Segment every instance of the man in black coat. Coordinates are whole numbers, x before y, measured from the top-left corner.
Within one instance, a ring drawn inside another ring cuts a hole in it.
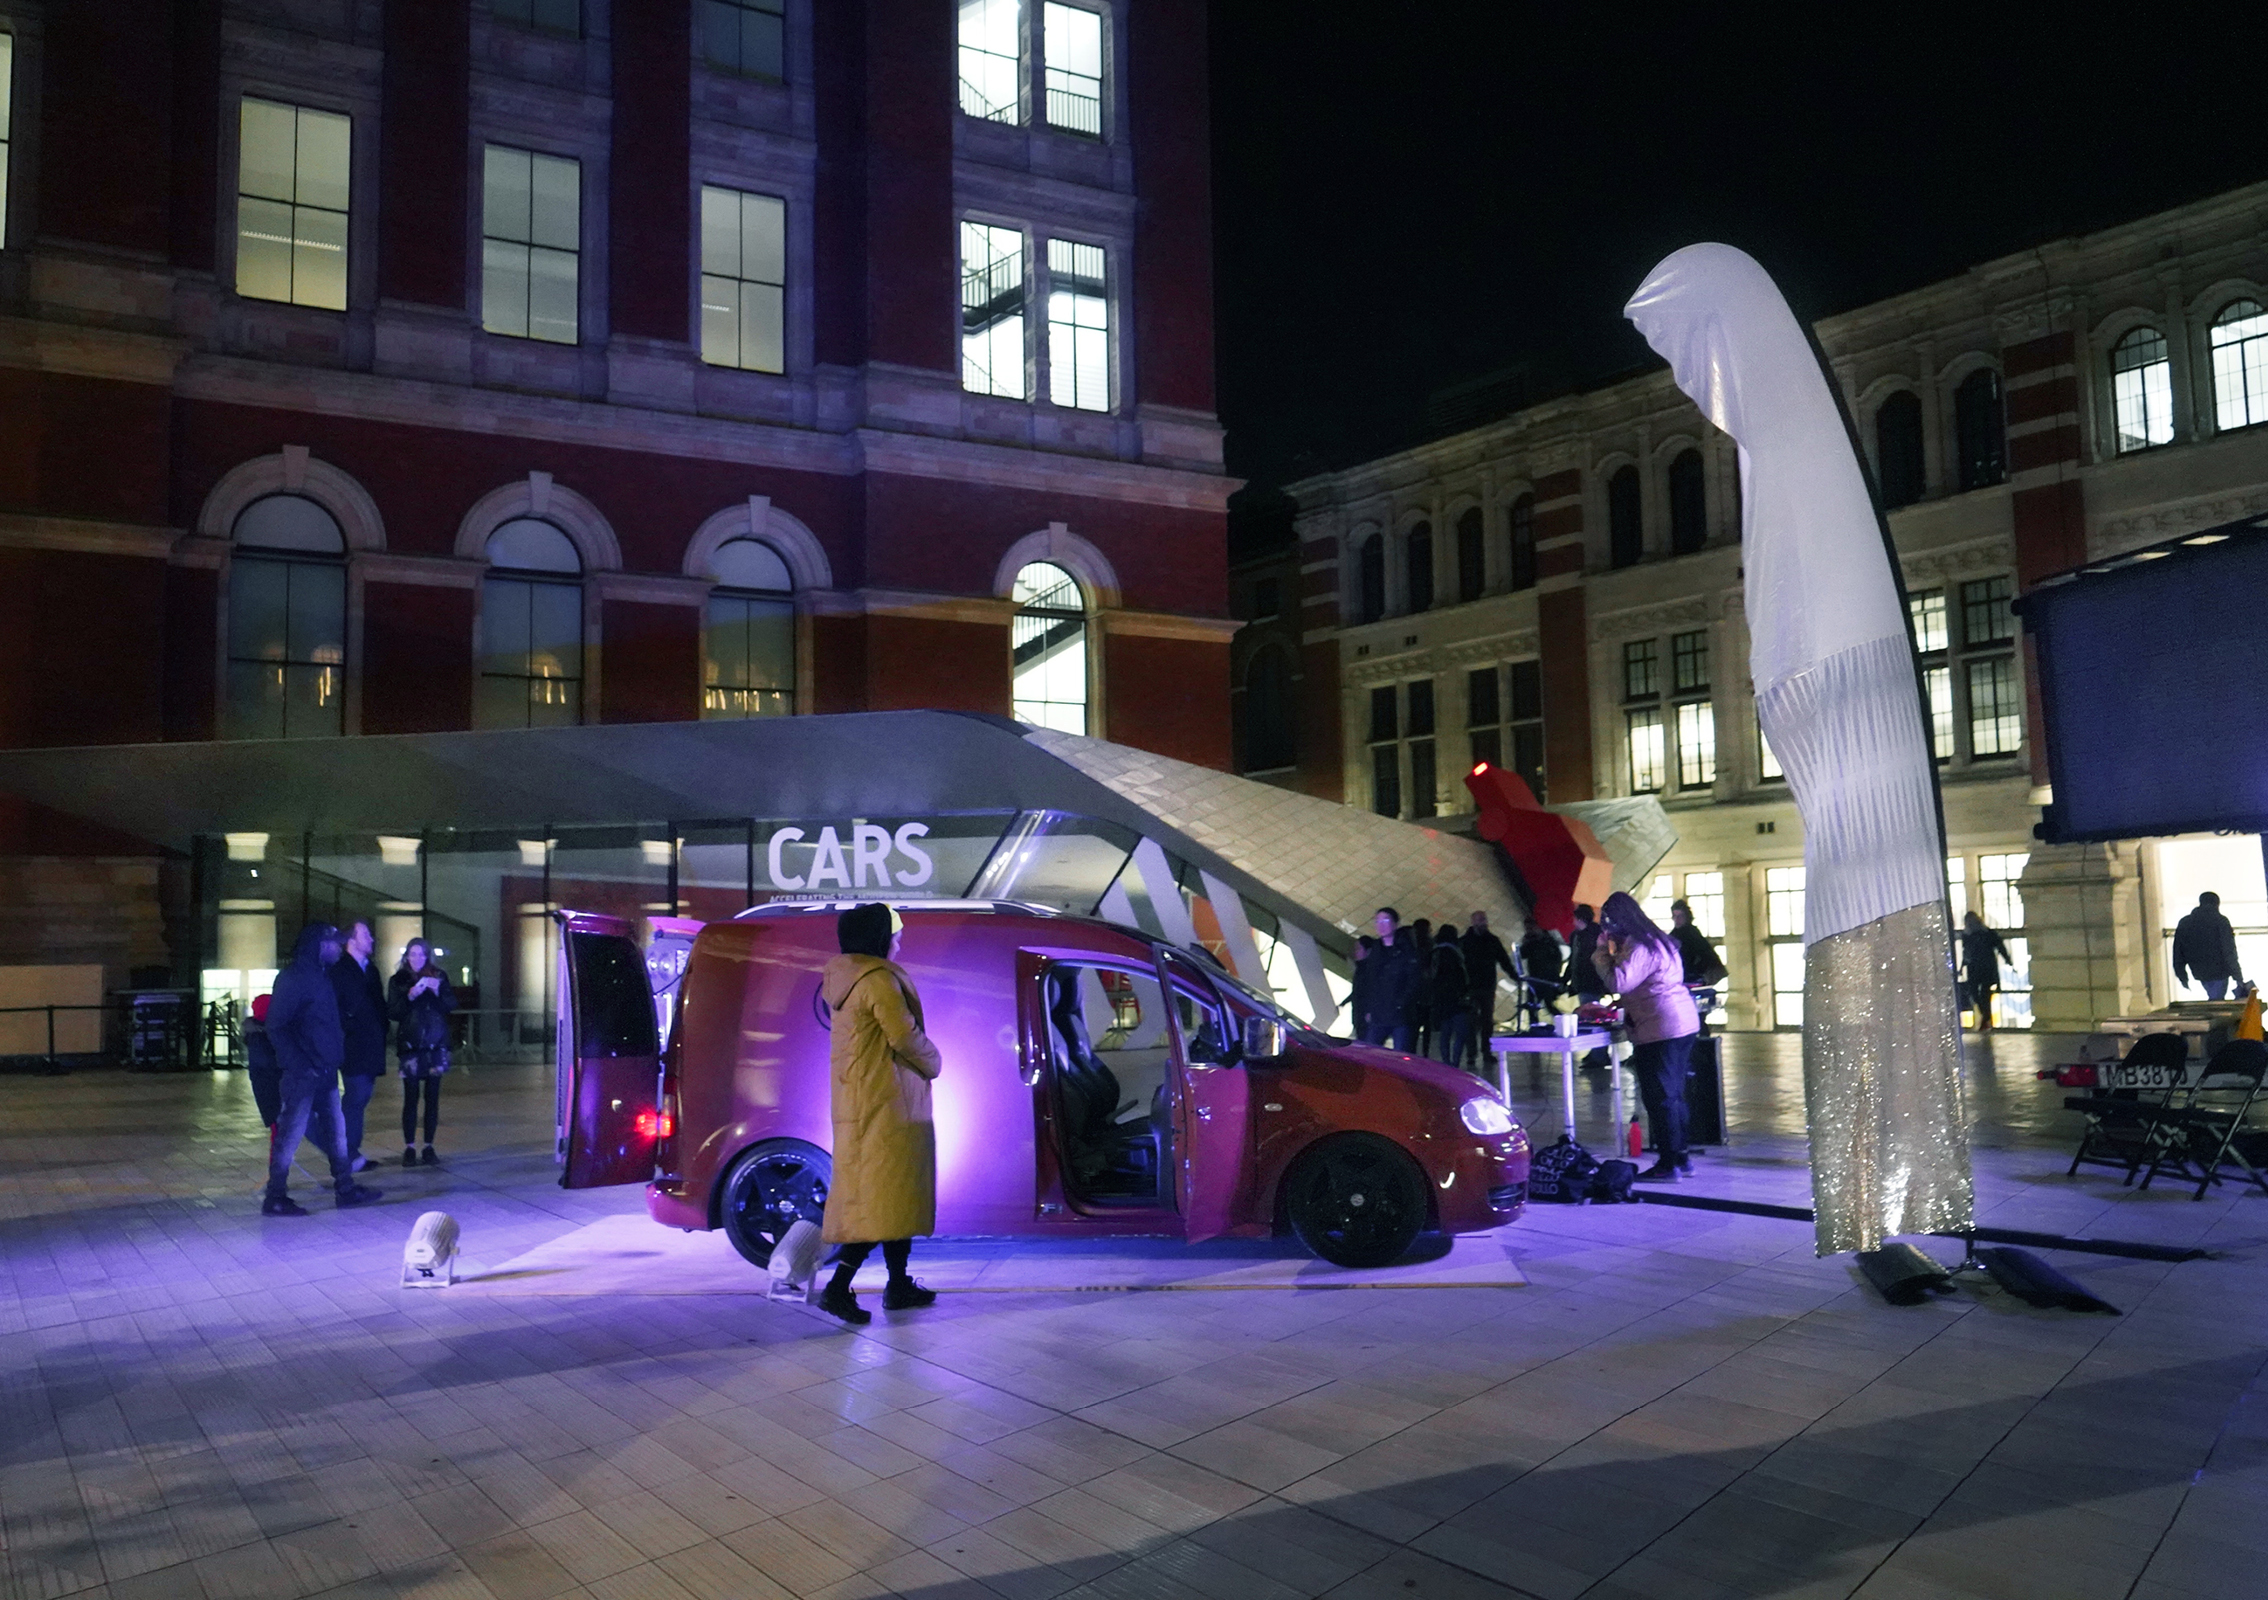
[[[345,1045],[336,992],[327,969],[341,958],[342,941],[336,927],[312,923],[302,932],[290,963],[277,976],[268,1013],[268,1035],[276,1053],[280,1076],[281,1105],[271,1139],[268,1183],[262,1210],[266,1216],[298,1216],[307,1214],[288,1194],[288,1176],[301,1139],[317,1144],[329,1161],[338,1205],[343,1208],[379,1199],[381,1192],[356,1185],[348,1155],[338,1078]]]
[[[2186,987],[2193,978],[2211,1001],[2223,1000],[2231,980],[2243,981],[2232,923],[2219,911],[2220,897],[2210,890],[2200,895],[2198,905],[2178,922],[2172,948],[2172,967],[2177,981]]]
[[[1414,1044],[1415,1027],[1409,1009],[1422,974],[1413,939],[1401,930],[1397,910],[1384,906],[1375,915],[1378,944],[1356,967],[1354,1004],[1363,1042],[1408,1052]]]
[[[1600,932],[1593,908],[1587,904],[1577,904],[1573,909],[1574,929],[1566,968],[1569,988],[1586,1002],[1598,1000],[1606,993],[1605,979],[1599,974],[1592,958],[1597,946]]]
[[[1467,975],[1468,1001],[1473,1021],[1473,1043],[1479,1055],[1485,1057],[1489,1049],[1487,1039],[1494,1033],[1498,972],[1511,979],[1517,992],[1521,976],[1505,945],[1491,929],[1485,912],[1474,911],[1460,941]]]
[[[342,1079],[342,1111],[350,1163],[355,1172],[372,1165],[362,1154],[365,1114],[378,1078],[384,1073],[388,1022],[384,988],[373,963],[375,940],[368,922],[356,921],[351,928],[341,957],[327,968],[337,999],[343,1036]]]

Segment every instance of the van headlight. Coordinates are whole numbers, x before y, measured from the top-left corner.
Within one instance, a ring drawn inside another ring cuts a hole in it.
[[[1490,1097],[1480,1097],[1465,1102],[1460,1109],[1460,1117],[1467,1129],[1476,1135],[1502,1135],[1512,1132],[1515,1124],[1508,1109],[1502,1102]]]

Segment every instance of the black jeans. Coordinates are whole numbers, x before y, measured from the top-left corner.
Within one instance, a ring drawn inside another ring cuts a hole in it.
[[[341,1195],[356,1187],[347,1150],[339,1077],[336,1072],[313,1075],[286,1071],[282,1076],[280,1108],[272,1132],[266,1197],[274,1199],[285,1197],[294,1156],[302,1138],[315,1145],[328,1159],[335,1188]]]
[[[1637,1079],[1655,1145],[1661,1161],[1675,1166],[1686,1158],[1687,1116],[1685,1089],[1695,1035],[1690,1035],[1635,1045],[1629,1065]]]
[[[844,1243],[837,1248],[833,1284],[848,1291],[855,1274],[875,1247],[873,1242]],[[911,1239],[880,1242],[890,1281],[899,1282],[907,1279]]]
[[[341,1104],[348,1150],[353,1156],[361,1153],[364,1135],[366,1109],[374,1093],[376,1079],[374,1075],[346,1074],[342,1080]]]
[[[1414,1025],[1404,1019],[1384,1022],[1373,1021],[1364,1028],[1362,1038],[1364,1043],[1381,1048],[1390,1047],[1403,1053],[1411,1053],[1416,1032]]]
[[[441,1078],[435,1077],[407,1077],[403,1080],[404,1100],[402,1119],[404,1146],[416,1142],[421,1087],[423,1092],[423,1142],[429,1146],[433,1143],[437,1126]]]
[[[273,1065],[264,1066],[255,1064],[247,1067],[248,1079],[257,1109],[264,1126],[273,1129],[281,1107],[281,1070]]]

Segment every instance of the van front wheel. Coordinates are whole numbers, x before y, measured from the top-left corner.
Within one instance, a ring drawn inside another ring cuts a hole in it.
[[[1386,1139],[1360,1134],[1343,1136],[1313,1148],[1299,1159],[1286,1181],[1286,1213],[1297,1236],[1317,1256],[1341,1267],[1365,1269],[1387,1266],[1406,1254],[1427,1221],[1427,1189],[1422,1173],[1407,1153]]]
[[[825,1153],[800,1141],[781,1140],[758,1145],[741,1156],[725,1178],[720,1209],[723,1226],[734,1247],[745,1259],[760,1267],[768,1265],[773,1248],[799,1218],[820,1225],[831,1178],[831,1160]]]

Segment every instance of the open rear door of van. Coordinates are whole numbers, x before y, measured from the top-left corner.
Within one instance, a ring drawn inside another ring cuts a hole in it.
[[[557,1073],[556,1157],[562,1166],[561,1185],[570,1189],[645,1182],[654,1174],[656,1147],[662,1132],[659,1088],[660,1045],[648,965],[627,920],[597,914],[562,912],[557,991]]]

